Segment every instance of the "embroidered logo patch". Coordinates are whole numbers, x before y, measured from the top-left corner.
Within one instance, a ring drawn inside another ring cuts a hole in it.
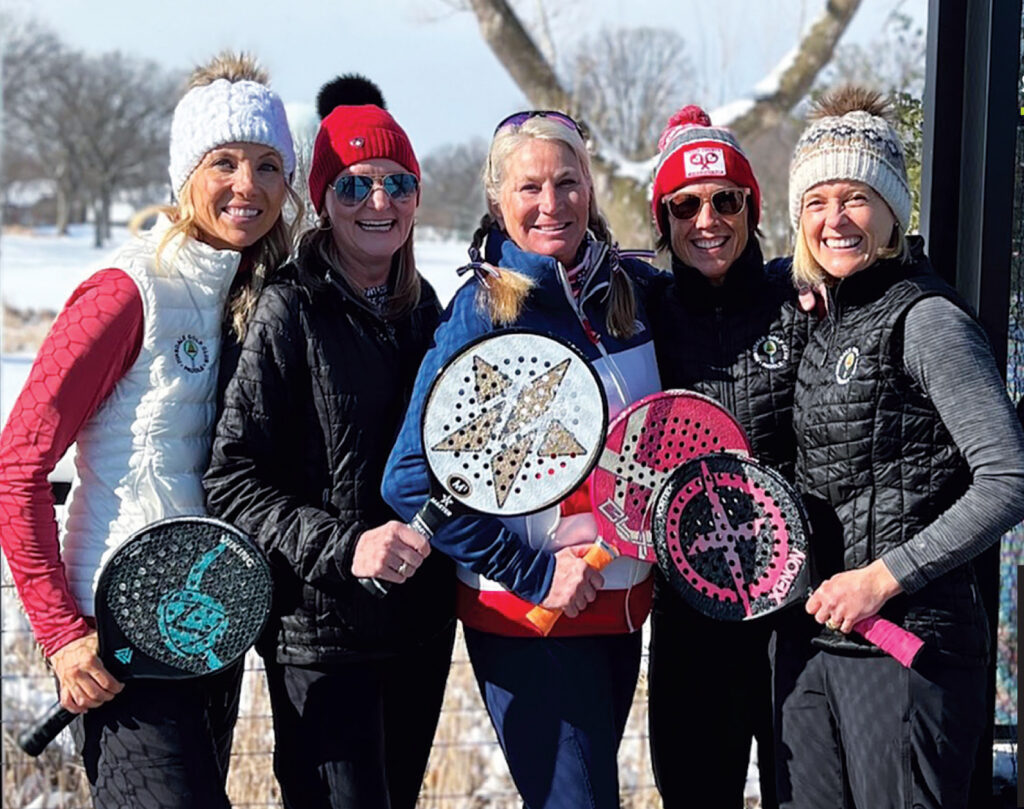
[[[177,339],[174,348],[174,359],[187,373],[202,373],[209,365],[209,351],[201,339],[190,334],[186,334]]]
[[[835,369],[835,377],[838,384],[843,385],[848,384],[855,374],[859,358],[859,348],[855,347],[847,347],[841,354]]]
[[[774,334],[768,334],[757,342],[752,351],[754,360],[761,366],[771,371],[785,366],[789,358],[789,347],[781,338]]]
[[[686,152],[685,163],[685,177],[720,176],[726,175],[726,169],[723,149],[714,147],[697,147]]]

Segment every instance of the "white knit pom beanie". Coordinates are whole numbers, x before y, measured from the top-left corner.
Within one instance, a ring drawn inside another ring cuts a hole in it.
[[[260,144],[275,149],[282,158],[285,175],[290,178],[294,172],[296,160],[284,106],[279,96],[262,83],[246,80],[233,82],[222,78],[188,91],[175,108],[171,129],[169,174],[174,195],[178,197],[185,183],[209,151],[223,144],[235,142]]]

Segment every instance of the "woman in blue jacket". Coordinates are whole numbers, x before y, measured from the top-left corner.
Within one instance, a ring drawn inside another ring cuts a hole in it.
[[[633,560],[619,559],[598,575],[579,558],[596,535],[588,504],[575,497],[545,512],[519,519],[462,518],[449,522],[431,539],[434,546],[456,560],[458,576],[457,606],[477,680],[517,786],[529,807],[619,807],[616,756],[638,676],[641,626],[652,602],[650,568]],[[488,210],[469,250],[478,274],[459,290],[446,312],[421,367],[408,413],[384,475],[384,496],[400,515],[409,519],[426,499],[428,480],[419,426],[428,385],[446,360],[474,338],[505,326],[527,327],[557,335],[580,349],[599,373],[606,389],[612,417],[629,403],[660,388],[646,315],[633,290],[652,273],[645,263],[621,259],[596,204],[587,152],[577,123],[559,112],[522,112],[505,119],[495,131],[485,171]],[[542,638],[524,616],[537,603],[566,612],[549,637]]]

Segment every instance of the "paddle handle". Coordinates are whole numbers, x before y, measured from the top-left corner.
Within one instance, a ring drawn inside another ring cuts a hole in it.
[[[592,546],[582,558],[592,569],[599,571],[603,569],[619,555],[618,551],[599,536]],[[545,637],[549,634],[555,624],[562,614],[562,610],[553,610],[537,605],[532,608],[527,614],[527,618]]]
[[[27,754],[34,757],[38,756],[50,742],[54,740],[59,733],[73,721],[76,715],[62,706],[59,702],[54,702],[46,715],[20,734],[17,740],[19,747]]]
[[[407,525],[429,540],[440,527],[448,520],[455,516],[453,509],[432,494]],[[395,584],[376,578],[358,578],[359,584],[372,595],[379,598],[384,598]]]
[[[875,615],[859,621],[854,625],[853,630],[882,650],[886,652],[905,667],[910,668],[923,645],[923,641],[914,634],[892,622]]]

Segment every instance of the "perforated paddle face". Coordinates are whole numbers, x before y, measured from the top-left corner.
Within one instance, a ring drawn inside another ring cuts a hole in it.
[[[237,660],[258,638],[270,609],[271,581],[268,564],[243,533],[228,524],[205,518],[177,518],[152,524],[125,542],[106,563],[97,586],[96,607],[104,662],[116,677],[173,677],[197,675],[213,672]]]
[[[664,480],[673,470],[694,457],[722,451],[750,452],[750,446],[744,431],[731,414],[710,398],[688,391],[665,391],[638,400],[619,414],[610,426],[604,448],[590,481],[591,497],[599,534],[622,552],[648,562],[656,562],[652,531],[653,499]]]
[[[448,496],[470,510],[497,515],[514,515],[537,511],[562,500],[582,482],[593,467],[605,434],[607,411],[603,388],[595,372],[575,348],[550,336],[519,330],[500,331],[470,344],[448,362],[431,387],[424,410],[422,430],[427,463]]]
[[[807,523],[799,498],[782,476],[774,470],[749,459],[721,454],[691,460],[672,474],[658,496],[654,513],[654,536],[660,568],[683,599],[700,612],[712,618],[735,621],[754,618],[773,612],[806,595],[809,576]]]

